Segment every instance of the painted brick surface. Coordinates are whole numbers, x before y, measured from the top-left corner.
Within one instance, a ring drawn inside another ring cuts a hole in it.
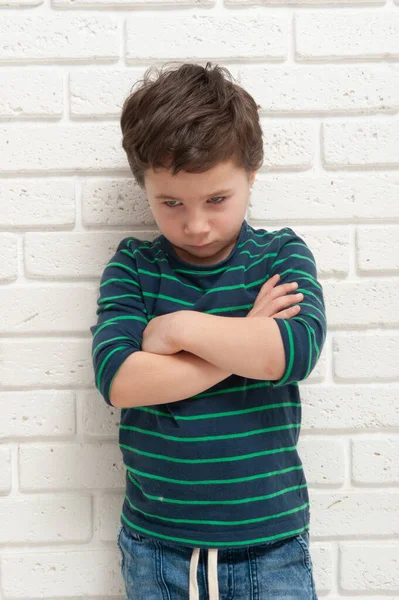
[[[0,600],[85,600],[124,600],[116,536],[124,494],[125,473],[118,443],[119,409],[106,406],[95,388],[91,364],[89,328],[96,320],[96,294],[102,270],[122,238],[130,235],[151,240],[159,234],[144,193],[133,181],[122,146],[119,118],[123,100],[148,67],[168,61],[211,61],[227,68],[259,103],[265,156],[254,186],[247,217],[251,225],[273,230],[287,225],[305,239],[314,253],[324,291],[329,329],[323,356],[307,381],[301,383],[302,425],[299,448],[308,484],[311,504],[311,550],[318,595],[329,600],[349,599],[388,600],[398,599],[399,473],[399,304],[399,0],[336,1],[194,0],[0,0],[0,201],[0,495]]]

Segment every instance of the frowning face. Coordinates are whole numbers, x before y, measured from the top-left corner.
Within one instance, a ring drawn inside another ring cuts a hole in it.
[[[145,189],[153,216],[162,234],[169,240],[178,256],[184,260],[194,264],[213,264],[228,256],[236,241],[247,211],[250,188],[254,180],[256,171],[250,175],[242,168],[238,168],[234,162],[229,160],[221,163],[203,173],[189,173],[182,170],[174,177],[168,169],[147,169],[145,173]]]

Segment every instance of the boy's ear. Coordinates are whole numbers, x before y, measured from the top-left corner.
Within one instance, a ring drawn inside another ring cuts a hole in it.
[[[257,172],[258,171],[255,171],[251,173],[249,181],[251,187],[254,183],[255,179]]]

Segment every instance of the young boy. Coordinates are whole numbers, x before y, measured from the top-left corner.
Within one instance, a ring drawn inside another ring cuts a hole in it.
[[[152,242],[130,237],[123,239],[102,273],[96,325],[90,328],[93,338],[93,361],[96,385],[107,403],[121,409],[119,439],[126,472],[126,492],[117,539],[128,600],[316,600],[309,540],[309,499],[303,466],[296,447],[301,425],[301,405],[298,383],[308,377],[320,357],[326,334],[325,304],[313,255],[305,242],[288,227],[275,231],[252,228],[245,219],[251,187],[264,158],[257,103],[235,82],[226,68],[206,66],[187,64],[161,72],[151,82],[147,71],[142,86],[124,101],[121,119],[124,146],[135,181],[145,190],[154,219],[162,233]]]

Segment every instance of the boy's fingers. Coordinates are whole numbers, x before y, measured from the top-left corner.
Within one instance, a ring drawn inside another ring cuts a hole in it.
[[[296,305],[298,306],[291,307],[273,315],[272,318],[289,318],[296,314],[300,312],[300,306]]]
[[[277,274],[276,274],[269,278],[267,282],[262,286],[260,291],[270,288],[276,285],[279,279],[279,275]]]

